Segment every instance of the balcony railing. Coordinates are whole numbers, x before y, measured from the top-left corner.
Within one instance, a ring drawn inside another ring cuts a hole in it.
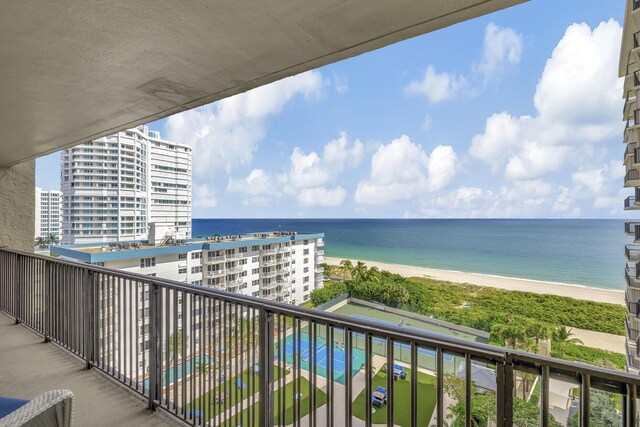
[[[628,170],[625,176],[625,182],[633,180],[637,180],[640,179],[640,171],[636,169],[631,169],[629,170]]]
[[[625,248],[625,256],[628,261],[640,261],[640,246],[634,245],[626,245]]]
[[[299,424],[303,416],[313,426],[321,415],[328,425],[352,425],[353,417],[364,416],[364,425],[372,425],[372,409],[374,354],[388,366],[401,362],[406,368],[407,382],[396,385],[405,389],[401,401],[394,393],[394,375],[386,375],[386,425],[394,425],[394,413],[406,413],[411,425],[432,425],[420,417],[426,394],[419,397],[419,380],[427,369],[433,389],[435,426],[444,426],[449,397],[445,397],[444,377],[448,367],[459,366],[464,375],[463,412],[471,425],[473,382],[471,369],[481,365],[491,375],[496,395],[493,426],[513,426],[514,393],[529,374],[540,378],[540,425],[549,425],[550,380],[571,381],[580,389],[580,425],[589,426],[591,390],[600,390],[621,396],[621,425],[634,426],[640,377],[630,374],[464,340],[460,338],[289,305],[133,273],[24,253],[0,249],[0,309],[52,342],[75,354],[90,368],[97,369],[144,397],[150,409],[162,409],[191,425],[272,425]],[[354,409],[355,390],[362,394],[361,407]],[[291,398],[305,394],[307,400]]]
[[[634,196],[630,196],[626,198],[624,202],[624,208],[627,209],[632,208],[636,208],[636,199]]]

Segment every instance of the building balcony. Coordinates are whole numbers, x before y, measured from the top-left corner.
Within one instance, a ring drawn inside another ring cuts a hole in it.
[[[638,272],[640,271],[637,267],[637,263],[631,266],[627,265],[625,272],[625,280],[628,288],[633,288],[640,289],[640,278],[638,278]]]
[[[360,395],[362,414],[371,414],[374,377],[384,364],[401,363],[407,371],[406,383],[394,383],[393,376],[386,377],[388,407],[409,415],[413,425],[444,425],[448,402],[444,393],[445,374],[455,365],[464,373],[464,400],[471,403],[472,369],[481,365],[496,394],[497,426],[513,426],[514,389],[525,373],[539,376],[541,419],[549,418],[554,382],[572,380],[582,396],[588,396],[594,388],[617,394],[627,403],[619,408],[623,420],[635,420],[637,390],[640,378],[630,374],[469,341],[454,337],[276,302],[288,294],[288,289],[277,289],[257,298],[85,264],[0,249],[0,297],[2,349],[0,353],[0,391],[4,396],[33,397],[45,389],[69,388],[77,396],[76,425],[95,425],[97,419],[111,425],[260,425],[311,424],[311,417],[317,417],[318,425],[326,425],[328,416],[333,425],[367,425],[352,412],[354,399]],[[291,386],[304,382],[302,390],[318,387],[324,395],[321,403],[311,398],[303,416],[294,405],[276,409],[276,402],[284,402],[291,393]],[[419,376],[428,374],[436,407],[431,415],[420,414]],[[302,352],[317,339],[329,336],[338,350],[319,353],[327,344],[319,341],[315,351]],[[237,377],[245,374],[255,372],[258,380],[243,381],[242,400],[234,400],[238,395]],[[149,316],[139,317],[137,304],[148,295]],[[580,399],[584,414],[590,413],[590,399]],[[105,295],[119,308],[114,317],[112,305],[104,306]],[[225,405],[214,404],[212,396],[223,396]],[[405,390],[401,401],[393,388],[402,386]],[[281,343],[299,342],[305,337],[299,349]],[[631,369],[637,365],[634,357],[629,357]],[[288,368],[286,376],[275,373]],[[173,345],[182,330],[182,340]]]
[[[216,270],[208,271],[208,269],[205,273],[205,278],[215,278],[220,277],[225,275],[225,270],[221,269],[220,270]]]
[[[266,271],[261,271],[260,276],[260,277],[264,278],[275,277],[278,273],[276,269],[271,269],[271,270],[264,272]]]
[[[260,252],[262,256],[267,255],[273,255],[277,253],[277,249],[262,249]]]
[[[225,261],[225,256],[216,256],[214,257],[207,257],[206,262],[207,263],[215,263]]]
[[[323,258],[325,254],[325,251],[323,250],[319,250],[317,251],[316,252],[316,258]]]
[[[632,236],[636,238],[638,228],[640,228],[640,222],[625,222],[625,233],[630,236]]]
[[[231,254],[225,254],[225,259],[228,260],[238,260],[244,257],[242,253],[233,253]]]
[[[225,267],[225,271],[228,273],[239,273],[243,271],[244,270],[243,266],[233,266],[229,267]]]
[[[624,204],[624,210],[636,210],[640,209],[640,205],[635,196],[630,196],[625,199]]]
[[[276,260],[274,259],[265,259],[262,261],[262,265],[266,266],[270,266],[276,264]]]
[[[624,187],[628,188],[640,186],[640,170],[636,169],[629,169],[625,175],[624,182]]]
[[[640,306],[639,302],[640,296],[640,290],[636,289],[628,288],[625,292],[625,301],[627,308],[628,313],[637,317],[640,312],[639,308]]]

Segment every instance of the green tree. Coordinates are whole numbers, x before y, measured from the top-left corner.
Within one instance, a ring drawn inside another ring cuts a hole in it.
[[[47,239],[42,237],[39,237],[35,239],[35,246],[41,249],[46,248],[48,245]]]
[[[53,233],[49,233],[46,238],[47,241],[49,245],[56,245],[60,243],[60,240],[57,234]]]
[[[591,390],[590,399],[590,425],[601,427],[616,427],[620,426],[622,422],[621,417],[616,408],[616,399],[620,398],[619,396],[615,396],[599,390]],[[579,420],[579,412],[575,416],[570,419],[567,425],[569,427],[577,427],[580,425]]]
[[[356,265],[353,267],[352,272],[352,279],[356,281],[357,282],[365,281],[367,278],[368,272],[368,268],[367,268],[365,263],[361,261],[357,261]]]
[[[564,356],[564,349],[567,344],[578,344],[583,345],[583,342],[577,338],[572,338],[572,329],[568,329],[566,326],[561,326],[556,329],[553,334],[553,339],[554,343],[558,346],[558,350],[560,357]]]
[[[534,339],[535,345],[535,352],[539,351],[539,345],[540,341],[545,340],[550,338],[552,334],[552,327],[547,323],[534,320],[529,320],[525,327],[527,336]]]
[[[343,280],[352,278],[354,267],[352,262],[348,259],[345,259],[340,262],[340,266],[342,273]]]
[[[494,325],[491,329],[491,338],[497,340],[504,346],[516,349],[520,343],[524,342],[527,337],[525,328],[521,323],[511,322],[512,323]]]

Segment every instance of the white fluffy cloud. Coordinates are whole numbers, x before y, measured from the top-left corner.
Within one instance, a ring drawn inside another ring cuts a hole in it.
[[[316,71],[310,71],[272,83],[232,97],[169,117],[166,124],[168,139],[189,144],[194,147],[193,172],[195,181],[210,179],[221,171],[229,172],[238,166],[249,164],[260,142],[266,134],[265,120],[270,116],[279,113],[287,102],[297,95],[308,97],[318,95],[323,83],[322,75]]]
[[[482,60],[477,67],[479,72],[483,74],[485,79],[485,83],[492,77],[502,71],[507,64],[512,65],[516,65],[520,62],[523,48],[522,35],[517,33],[513,29],[500,27],[491,22],[485,29]]]
[[[308,207],[315,206],[341,206],[346,198],[346,190],[341,186],[340,185],[328,189],[324,187],[306,188],[301,190],[298,194],[297,199],[300,206]]]
[[[473,138],[469,154],[490,164],[496,169],[504,167],[504,175],[511,180],[533,179],[558,170],[564,165],[570,152],[580,146],[583,153],[585,145],[613,137],[620,132],[620,118],[622,83],[618,78],[616,67],[611,65],[617,63],[622,28],[615,20],[599,24],[593,31],[587,24],[574,24],[569,26],[547,62],[535,93],[534,102],[537,112],[535,117],[525,116],[515,117],[506,112],[492,115],[487,119],[484,133],[477,135]]]
[[[436,103],[450,99],[467,86],[467,79],[463,76],[458,76],[445,72],[437,73],[433,65],[429,65],[422,80],[416,81],[412,81],[405,89],[406,93],[424,95],[430,103]]]
[[[358,184],[355,196],[356,202],[366,204],[381,204],[399,200],[406,200],[426,191],[437,191],[451,184],[456,174],[458,159],[452,147],[448,146],[439,146],[434,149],[429,157],[421,146],[411,142],[408,136],[404,135],[388,144],[380,146],[372,157],[370,179],[361,181]]]
[[[341,131],[339,137],[325,144],[321,155],[314,151],[306,153],[299,147],[295,147],[290,157],[289,171],[279,179],[284,185],[284,190],[288,193],[297,195],[298,204],[302,206],[339,206],[345,201],[346,191],[343,187],[326,188],[326,184],[334,183],[338,176],[346,167],[359,165],[364,152],[364,146],[360,140],[350,142],[346,133]]]
[[[346,190],[340,185],[332,186],[342,171],[351,166],[357,166],[360,162],[364,153],[364,146],[360,140],[349,141],[348,136],[345,132],[341,132],[339,136],[325,144],[320,155],[314,151],[307,153],[299,147],[294,148],[290,157],[288,166],[286,171],[280,175],[270,174],[261,169],[254,169],[244,178],[230,178],[227,187],[227,192],[242,193],[250,196],[242,202],[246,204],[264,206],[269,205],[269,201],[287,195],[295,197],[299,205],[304,207],[317,206],[338,206],[343,204],[347,194]]]
[[[430,103],[434,104],[454,98],[461,91],[466,90],[472,94],[477,92],[471,83],[481,77],[485,84],[493,77],[499,74],[508,66],[517,65],[520,61],[523,49],[522,36],[510,28],[502,28],[490,22],[485,29],[482,58],[479,64],[473,66],[473,71],[467,76],[444,72],[437,72],[433,65],[428,66],[422,79],[413,81],[405,87],[405,92],[409,94],[416,94],[424,96]]]
[[[511,186],[503,186],[497,191],[487,190],[472,186],[462,186],[443,195],[430,199],[420,199],[420,212],[422,216],[433,217],[474,217],[518,218],[547,217],[550,212],[556,212],[556,216],[565,217],[574,217],[580,215],[580,210],[575,205],[574,191],[562,186],[557,188],[548,183],[538,179],[514,182]]]
[[[194,207],[209,208],[213,208],[217,206],[217,200],[215,197],[214,193],[207,184],[193,185],[193,201]]]
[[[254,196],[272,194],[276,193],[276,187],[271,177],[261,169],[255,169],[250,172],[248,176],[242,179],[229,178],[227,187],[227,191],[245,193]]]

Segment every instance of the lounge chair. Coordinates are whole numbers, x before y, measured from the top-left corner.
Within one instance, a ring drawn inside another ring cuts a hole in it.
[[[372,395],[372,404],[375,406],[381,407],[386,404],[387,401],[386,397],[387,391],[385,387],[379,386],[378,386]]]
[[[245,389],[247,387],[239,377],[236,382],[237,387],[240,389]]]
[[[72,425],[73,413],[73,393],[68,390],[53,390],[44,393],[29,401],[16,399],[10,399],[0,398],[0,427],[7,427],[22,426],[26,424],[42,427],[67,427]]]

